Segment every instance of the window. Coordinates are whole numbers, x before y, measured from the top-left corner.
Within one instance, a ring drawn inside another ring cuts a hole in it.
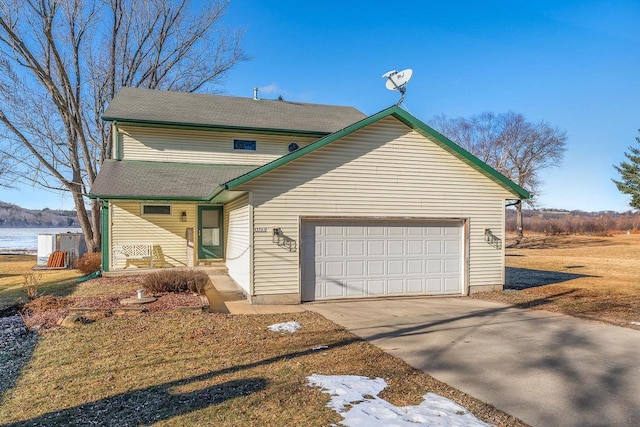
[[[233,149],[236,150],[256,151],[257,149],[257,142],[254,140],[248,140],[234,139],[233,144]]]
[[[145,215],[171,215],[171,205],[142,205],[142,214]]]

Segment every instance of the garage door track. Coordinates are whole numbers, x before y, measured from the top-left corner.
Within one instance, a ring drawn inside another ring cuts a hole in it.
[[[467,298],[413,298],[403,299],[366,300],[312,304],[306,307],[321,314],[411,365],[430,374],[438,379],[535,426],[640,426],[640,331],[618,327],[544,311],[528,310]]]

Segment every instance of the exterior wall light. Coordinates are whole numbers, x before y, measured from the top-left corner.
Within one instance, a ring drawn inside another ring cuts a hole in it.
[[[181,214],[181,221],[183,222],[187,222],[187,213],[186,211],[182,211]]]

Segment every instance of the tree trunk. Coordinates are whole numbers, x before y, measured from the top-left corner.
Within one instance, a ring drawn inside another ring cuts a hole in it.
[[[84,236],[87,249],[88,252],[99,252],[99,244],[97,247],[94,240],[94,235],[91,222],[85,207],[84,200],[81,192],[72,190],[71,193],[73,198],[79,224]]]
[[[521,241],[523,237],[523,225],[522,206],[522,202],[520,199],[516,205],[515,204],[516,210],[516,242],[518,245]]]
[[[93,245],[95,249],[95,252],[100,252],[101,250],[102,228],[101,230],[102,223],[101,220],[101,203],[97,200],[93,199],[91,202],[91,217],[93,233]]]

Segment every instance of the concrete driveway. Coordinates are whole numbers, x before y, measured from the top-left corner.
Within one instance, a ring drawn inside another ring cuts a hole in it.
[[[640,331],[607,325],[543,311],[517,309],[505,305],[466,298],[416,298],[405,299],[367,300],[310,304],[305,308],[319,313],[386,351],[438,379],[535,426],[640,426]]]

